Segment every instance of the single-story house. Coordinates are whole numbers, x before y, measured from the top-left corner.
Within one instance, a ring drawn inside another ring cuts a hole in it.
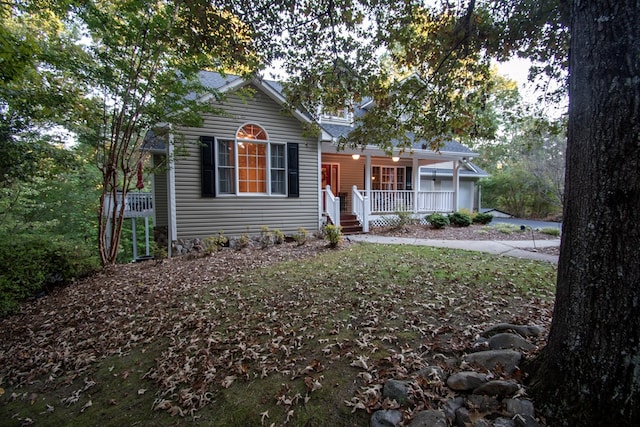
[[[201,102],[215,102],[227,114],[206,116],[202,127],[175,127],[160,142],[150,131],[148,147],[155,165],[166,165],[153,176],[154,225],[173,241],[203,238],[221,233],[230,236],[259,233],[264,226],[294,235],[301,227],[313,233],[328,221],[338,225],[350,216],[365,233],[370,225],[383,224],[385,219],[400,209],[421,217],[433,212],[452,212],[463,208],[473,211],[479,209],[478,179],[488,175],[470,161],[478,154],[457,142],[448,140],[437,153],[422,142],[416,141],[411,151],[397,152],[390,156],[376,146],[339,151],[336,139],[353,130],[353,117],[367,112],[367,104],[332,115],[318,114],[316,118],[304,111],[283,112],[285,100],[279,83],[258,78],[246,80],[241,77],[202,71],[202,82],[226,94],[222,102],[206,95]],[[310,124],[318,124],[320,136],[310,136],[308,130]],[[245,88],[252,89],[252,97],[246,94]]]

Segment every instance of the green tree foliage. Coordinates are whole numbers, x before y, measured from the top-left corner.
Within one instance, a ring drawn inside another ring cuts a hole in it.
[[[432,147],[436,149],[441,141],[452,138],[495,138],[500,122],[491,99],[499,82],[491,76],[493,58],[505,59],[515,54],[526,55],[554,65],[545,70],[555,76],[566,62],[567,31],[565,12],[558,1],[484,1],[438,2],[432,5],[410,1],[400,3],[333,1],[310,7],[311,1],[296,3],[299,20],[287,23],[290,44],[296,48],[284,52],[285,65],[291,77],[287,89],[293,105],[299,104],[339,108],[365,98],[371,99],[369,113],[358,120],[362,125],[339,143],[353,146],[377,143],[388,151],[394,149],[392,141],[407,151],[415,138],[432,141]],[[306,22],[306,31],[294,32]],[[298,49],[306,44],[313,44],[311,49]],[[377,54],[381,51],[389,52],[383,56]]]
[[[483,191],[483,205],[498,208],[517,216],[543,218],[550,215],[559,216],[562,209],[564,185],[566,134],[566,118],[552,119],[540,117],[523,116],[510,123],[501,137],[493,141],[478,141],[474,148],[482,154],[477,161],[480,166],[490,172],[491,176],[482,181]]]
[[[95,149],[97,164],[102,173],[100,213],[98,223],[100,254],[103,264],[113,264],[117,258],[124,217],[124,209],[108,209],[107,201],[125,197],[135,182],[136,167],[143,154],[140,150],[146,131],[157,124],[169,122],[174,125],[199,126],[204,112],[216,112],[211,103],[199,103],[199,97],[213,91],[202,85],[196,74],[201,70],[207,68],[222,72],[232,71],[243,74],[253,69],[259,62],[259,55],[254,53],[250,28],[228,10],[213,7],[206,1],[178,2],[134,1],[119,0],[82,2],[74,7],[73,18],[81,21],[92,42],[84,49],[88,61],[83,68],[82,81],[95,89],[86,95],[90,99],[88,110],[93,112],[80,131],[82,141]]]

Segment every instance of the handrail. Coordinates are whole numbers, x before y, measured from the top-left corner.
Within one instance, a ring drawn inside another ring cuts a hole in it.
[[[369,214],[370,212],[369,197],[362,194],[358,191],[357,186],[354,185],[352,188],[352,214],[356,216],[363,228],[364,233],[369,231]]]
[[[329,184],[328,186],[327,184],[325,194],[325,206],[326,212],[332,222],[336,227],[340,226],[340,198],[334,195]]]

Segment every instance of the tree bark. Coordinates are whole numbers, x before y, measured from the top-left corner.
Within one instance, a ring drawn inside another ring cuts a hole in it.
[[[563,233],[559,264],[555,310],[547,346],[537,361],[537,369],[533,372],[530,391],[551,425],[591,426],[598,425],[640,425],[640,40],[638,36],[640,25],[640,0],[573,0],[571,7],[571,32],[569,93],[570,101]]]

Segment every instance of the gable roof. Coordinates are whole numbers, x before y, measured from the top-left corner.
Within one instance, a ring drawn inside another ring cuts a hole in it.
[[[248,79],[235,75],[228,74],[224,75],[210,71],[199,71],[198,76],[203,86],[224,93],[252,84],[259,88],[280,105],[284,105],[286,101],[282,84],[276,81],[264,79],[259,76]],[[309,112],[297,108],[293,113],[294,117],[305,123],[315,123],[321,128],[323,141],[333,143],[341,137],[346,137],[355,127],[350,124],[340,124],[323,122],[315,119]],[[443,141],[441,147],[436,151],[442,154],[449,154],[457,156],[462,155],[473,157],[479,155],[459,142],[452,140]],[[428,141],[416,139],[415,134],[409,133],[408,137],[412,142],[411,150],[420,153],[434,153]],[[366,106],[371,104],[371,99],[363,99],[361,103],[354,106],[353,117],[363,117],[367,112]],[[201,97],[202,102],[212,98],[213,94],[208,94]],[[398,141],[392,141],[395,147]]]

